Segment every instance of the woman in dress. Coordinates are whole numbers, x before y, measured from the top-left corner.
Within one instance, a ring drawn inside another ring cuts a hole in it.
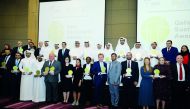
[[[61,64],[64,66],[62,66],[62,70],[60,74],[61,80],[61,84],[62,88],[61,88],[63,93],[63,97],[64,99],[63,103],[68,103],[69,95],[70,95],[70,91],[72,91],[72,75],[69,75],[69,72],[73,72],[73,66],[74,65],[70,64],[70,57],[65,57],[65,64]]]
[[[141,72],[142,80],[140,84],[139,93],[139,105],[144,107],[142,108],[144,109],[149,109],[149,107],[154,105],[153,92],[153,77],[154,79],[153,73],[153,69],[150,64],[150,58],[146,57],[145,56],[144,62],[144,66],[142,66],[140,72]]]
[[[73,71],[74,75],[73,84],[73,96],[74,100],[72,104],[74,106],[78,106],[79,104],[80,97],[81,93],[81,87],[83,76],[83,68],[81,66],[81,61],[82,60],[78,59],[76,61],[76,66],[75,66]]]
[[[154,68],[154,70],[159,70],[160,74],[159,75],[160,77],[159,78],[155,78],[153,82],[154,94],[156,101],[156,108],[158,109],[160,108],[159,105],[161,101],[162,107],[162,109],[165,109],[165,105],[166,101],[169,97],[169,93],[170,87],[169,89],[170,84],[171,74],[170,70],[169,65],[165,64],[165,60],[162,56],[160,59],[159,57],[159,61],[158,66],[157,64]]]

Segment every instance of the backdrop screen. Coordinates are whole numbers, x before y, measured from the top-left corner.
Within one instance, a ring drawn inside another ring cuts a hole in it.
[[[105,7],[105,0],[70,0],[66,1],[58,1],[44,2],[40,2],[39,17],[39,41],[43,41],[47,40],[50,41],[50,44],[59,43],[63,42],[63,41],[67,42],[69,47],[73,47],[75,41],[79,41],[83,44],[84,41],[89,41],[92,46],[96,45],[97,43],[104,44],[104,37]]]
[[[178,47],[179,48],[184,44],[190,46],[190,8],[189,3],[190,5],[190,0],[138,0],[137,25],[137,41],[139,41],[143,43],[143,45],[149,47],[151,42],[155,41],[158,42],[160,48],[164,47],[166,46],[165,41],[171,39],[169,40],[173,40],[173,45]]]

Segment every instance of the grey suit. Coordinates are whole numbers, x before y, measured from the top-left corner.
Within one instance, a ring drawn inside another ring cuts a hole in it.
[[[120,82],[121,68],[121,63],[117,61],[112,61],[110,64],[108,72],[108,79],[109,89],[111,96],[111,100],[112,106],[118,107],[116,106],[118,106],[119,98],[119,86]]]
[[[116,61],[112,61],[110,64],[108,72],[108,84],[110,84],[119,85],[120,83],[121,68],[121,66],[120,62]]]
[[[58,82],[58,75],[61,71],[61,63],[58,61],[54,60],[54,61],[51,66],[55,67],[54,75],[49,75],[51,74],[45,75],[45,82]],[[44,72],[46,67],[50,67],[50,64],[49,66],[50,61],[46,61],[43,66],[42,68],[42,72]]]
[[[42,70],[42,75],[43,73],[44,72],[46,67],[50,67],[52,66],[55,67],[54,73],[52,76],[49,72],[46,76],[45,74],[45,78],[44,82],[45,80],[46,90],[46,101],[49,102],[57,102],[58,100],[58,74],[60,73],[61,69],[61,63],[58,61],[54,60],[54,61],[51,66],[50,66],[50,61],[46,61],[43,66],[41,72]]]

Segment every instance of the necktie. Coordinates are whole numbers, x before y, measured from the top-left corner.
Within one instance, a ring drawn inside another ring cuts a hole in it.
[[[6,62],[8,57],[9,56],[6,56],[4,61]]]
[[[113,63],[110,63],[109,70],[111,70],[112,64]]]
[[[48,66],[52,66],[52,61],[50,61],[50,65]]]
[[[179,76],[179,80],[182,80],[183,76],[182,69],[182,64],[180,62],[180,70],[179,74],[180,72]]]
[[[168,47],[167,52],[170,52],[170,48],[169,49]]]
[[[130,61],[128,61],[128,68],[130,68]]]

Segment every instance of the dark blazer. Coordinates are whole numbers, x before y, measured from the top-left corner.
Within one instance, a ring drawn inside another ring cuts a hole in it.
[[[127,73],[126,72],[127,66],[127,62],[128,64],[127,60],[122,62],[121,61],[122,68],[121,75],[122,73],[122,83],[125,85],[129,85],[127,84],[132,85],[133,85],[135,81],[138,82],[139,74],[139,70],[138,63],[134,61],[131,61],[131,68],[132,70],[131,75],[133,76],[129,77],[124,77],[123,74]]]
[[[66,48],[64,54],[62,54],[62,50],[61,48],[58,52],[58,61],[59,61],[63,64],[65,61],[65,57],[69,57],[70,58],[69,54],[70,50]]]
[[[176,63],[171,65],[172,77],[173,82],[174,81],[178,81],[178,71]],[[188,75],[189,77],[188,70],[189,72],[187,65],[183,64],[185,71],[185,78],[186,76],[185,80],[188,81]]]
[[[55,67],[54,75],[50,75],[49,72],[46,76],[45,74],[45,82],[58,82],[58,75],[61,71],[61,63],[58,61],[54,60],[53,64],[51,65]],[[49,64],[50,61],[46,61],[43,66],[41,72],[42,70],[42,75],[44,72],[46,67],[50,67]]]
[[[23,47],[24,51],[26,50],[30,50],[28,47],[28,45],[24,45]],[[36,46],[34,46],[33,47],[36,51]]]
[[[178,54],[178,49],[175,47],[171,47],[170,51],[168,53],[167,48],[163,48],[162,51],[163,56],[166,60],[171,62],[172,63],[176,63],[176,57]]]
[[[6,67],[8,69],[5,69],[9,72],[7,73],[10,73],[12,69],[12,62],[14,59],[11,55],[9,59],[7,62]],[[3,59],[3,61],[5,61],[5,57],[7,56],[4,56]]]
[[[176,63],[171,65],[172,78],[172,82],[175,87],[176,82],[177,84],[178,82],[178,71]],[[186,84],[185,83],[186,87],[189,87],[190,83],[189,85],[190,80],[190,76],[188,66],[184,64],[183,64],[185,72],[185,81],[184,81]]]
[[[95,86],[98,86],[102,84],[106,84],[105,83],[107,79],[107,74],[99,75],[99,74],[101,71],[101,69],[99,61],[98,61],[94,62],[94,63],[91,69],[91,72],[94,76],[93,84],[94,82]],[[106,69],[106,74],[107,72],[107,64],[104,62],[103,61],[104,66]]]
[[[11,73],[13,77],[12,76],[12,81],[14,77],[14,80],[16,80],[15,76],[18,76],[19,78],[20,79],[19,75],[20,76],[21,76],[21,72],[20,72],[19,68],[18,68],[18,72],[16,73]],[[16,66],[16,59],[14,59],[16,58],[12,59],[11,66],[11,70],[13,70],[13,67]],[[17,67],[19,67],[19,65],[22,59],[21,58],[17,66]]]
[[[18,51],[18,47],[14,47],[12,53],[13,58]],[[23,52],[22,53],[22,57],[24,57],[24,48],[22,46]]]
[[[37,48],[34,53],[35,57],[39,56],[41,48]]]

